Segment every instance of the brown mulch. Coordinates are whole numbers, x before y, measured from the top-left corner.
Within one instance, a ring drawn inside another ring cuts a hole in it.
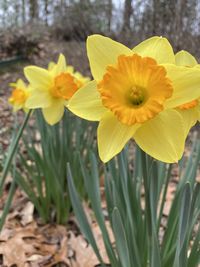
[[[56,266],[56,264],[62,264],[58,266],[77,267],[93,267],[99,263],[92,249],[88,244],[82,235],[78,234],[68,226],[68,231],[66,226],[54,224],[42,224],[35,218],[33,205],[19,189],[16,192],[10,212],[7,218],[2,231],[0,234],[0,266],[8,267],[10,266],[25,267],[23,266],[31,267],[42,266],[47,267]],[[95,223],[92,223],[93,231],[102,255],[106,261],[108,261],[106,255],[99,228]],[[2,211],[4,201],[6,197],[6,191],[3,198],[0,201],[0,211]],[[72,216],[71,220],[71,224],[76,224],[76,220]]]

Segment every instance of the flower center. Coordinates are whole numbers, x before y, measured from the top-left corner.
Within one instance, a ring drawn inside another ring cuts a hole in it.
[[[9,101],[11,104],[15,104],[19,105],[24,104],[28,96],[28,95],[25,91],[24,89],[19,88],[15,88],[12,92],[10,99],[9,97]]]
[[[192,101],[182,105],[178,106],[178,108],[182,110],[186,110],[196,107],[198,104],[198,100],[194,100]]]
[[[138,107],[144,102],[145,98],[144,89],[137,86],[132,86],[132,87],[130,91],[130,95],[129,93],[128,100],[129,100],[131,105]]]
[[[51,92],[52,96],[56,98],[60,98],[65,100],[69,100],[72,96],[78,89],[78,85],[76,83],[74,78],[71,74],[67,73],[62,73],[57,76],[56,76],[54,80],[54,84],[52,88],[51,87]]]
[[[109,65],[103,78],[98,84],[98,88],[104,106],[112,111],[119,121],[128,125],[132,125],[135,123],[142,123],[154,117],[163,110],[164,102],[173,94],[173,88],[170,81],[167,76],[166,69],[162,66],[158,65],[154,59],[147,57],[143,58],[135,53],[134,55],[128,56],[122,55],[118,57],[117,65]]]

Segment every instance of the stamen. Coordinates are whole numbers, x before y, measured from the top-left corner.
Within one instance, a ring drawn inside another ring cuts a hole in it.
[[[129,98],[130,103],[134,106],[140,106],[144,101],[144,94],[143,90],[139,87],[137,86],[133,86],[131,89],[130,95]]]

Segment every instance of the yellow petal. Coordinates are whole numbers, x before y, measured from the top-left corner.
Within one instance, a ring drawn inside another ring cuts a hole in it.
[[[62,54],[60,54],[58,60],[57,64],[55,64],[53,68],[52,67],[51,72],[54,77],[66,71],[66,60],[64,55]]]
[[[28,113],[29,109],[25,107],[23,107],[24,112],[27,113]]]
[[[61,120],[64,113],[64,104],[63,100],[54,100],[51,106],[47,108],[43,108],[42,111],[44,117],[48,124],[53,125],[60,121]]]
[[[198,120],[200,123],[200,101],[199,104],[197,108],[198,114]]]
[[[187,136],[190,130],[196,123],[198,121],[199,115],[198,107],[194,107],[196,108],[192,108],[187,110],[183,110],[177,109],[178,113],[179,112],[183,119],[184,123],[185,132],[185,136]]]
[[[99,92],[97,90],[96,82],[94,81],[90,81],[92,82],[89,82],[75,93],[69,101],[67,106],[69,110],[78,116],[85,119],[93,121],[99,121],[103,115],[107,110],[102,104],[102,103]]]
[[[182,50],[177,53],[176,53],[175,57],[175,61],[176,65],[181,66],[188,66],[192,67],[198,64],[196,60],[189,52]]]
[[[166,63],[170,63],[174,64],[175,63],[175,59],[174,54],[172,47],[167,39],[162,37],[154,36],[156,37],[152,37],[142,42],[135,47],[133,48],[133,52],[134,52],[144,57],[151,57],[155,59],[159,64]]]
[[[118,56],[123,54],[125,55],[129,55],[133,54],[132,50],[118,42],[114,41],[110,38],[99,35],[92,35],[88,37],[87,42],[87,52],[90,64],[92,74],[95,80],[101,80],[103,75],[104,75],[106,68],[109,64],[115,64],[117,61]]]
[[[50,106],[51,104],[52,106],[52,98],[50,94],[46,91],[36,90],[32,89],[31,91],[30,89],[30,94],[25,104],[26,108],[32,109],[39,108],[45,108]]]
[[[183,120],[180,114],[175,110],[167,110],[162,112],[154,118],[145,123],[138,129],[134,135],[134,138],[136,142],[141,148],[143,150],[148,154],[157,159],[164,162],[170,163],[177,162],[181,157],[183,153],[184,149],[185,140],[184,127]]]
[[[18,88],[22,89],[26,89],[27,87],[23,80],[22,79],[18,79],[16,85]]]
[[[17,83],[9,83],[9,86],[14,88],[17,87]]]
[[[73,74],[74,72],[74,67],[70,65],[67,65],[66,70],[68,73]]]
[[[105,162],[109,161],[112,158],[120,152],[126,144],[132,137],[135,132],[140,126],[139,124],[136,124],[132,126],[128,126],[119,122],[117,118],[111,112],[107,112],[103,117],[100,122],[98,127],[98,131],[97,135],[98,139],[98,145],[99,155],[102,161]]]
[[[28,80],[33,88],[36,89],[44,90],[48,90],[51,85],[53,81],[51,76],[49,72],[46,70],[42,68],[34,66],[27,66],[29,67],[25,67],[24,70],[25,75]]]
[[[51,71],[54,67],[56,64],[56,63],[52,61],[53,62],[49,62],[48,66],[48,70]]]
[[[19,110],[23,108],[23,105],[13,105],[13,112],[17,112]]]
[[[191,68],[173,65],[167,64],[163,64],[167,71],[167,74],[169,78],[172,82],[174,91],[172,97],[167,100],[165,104],[165,108],[173,108],[192,101],[199,98],[200,94],[200,69],[196,68]]]

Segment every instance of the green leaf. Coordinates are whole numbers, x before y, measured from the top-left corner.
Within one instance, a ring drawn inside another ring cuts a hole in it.
[[[70,168],[69,163],[67,166],[67,176],[68,180],[69,192],[73,208],[75,214],[79,223],[80,227],[81,230],[84,235],[91,245],[95,253],[101,264],[104,264],[98,248],[93,234],[86,215],[82,206],[81,202],[79,198],[76,190],[74,184]]]
[[[91,173],[91,175],[87,174],[84,166],[82,161],[80,160],[81,167],[84,179],[84,182],[89,196],[94,213],[100,228],[101,229],[103,238],[107,252],[108,255],[111,260],[111,261],[116,267],[118,264],[118,262],[114,252],[112,246],[108,232],[105,225],[104,218],[102,211],[101,204],[100,189],[99,180],[98,167],[96,159],[93,153],[90,153]]]
[[[180,257],[182,248],[183,248],[186,237],[187,232],[188,228],[188,224],[190,212],[191,202],[191,187],[189,183],[186,183],[183,189],[182,196],[180,199],[181,201],[180,210],[179,225],[178,230],[177,245],[175,258],[174,262],[173,267],[183,267],[186,266],[186,262],[181,263],[183,262],[182,261]]]
[[[2,175],[0,181],[0,197],[2,194],[2,192],[5,180],[11,165],[13,158],[18,147],[19,142],[22,136],[24,130],[28,122],[30,116],[32,112],[31,109],[27,114],[24,120],[24,121],[19,129],[19,130],[16,136],[13,140],[10,147],[5,164],[4,166]]]
[[[129,250],[126,237],[124,228],[120,214],[118,209],[116,208],[114,208],[112,215],[112,221],[114,234],[116,242],[116,248],[118,252],[120,261],[121,261],[121,267],[131,267],[130,259]]]
[[[10,187],[7,199],[4,207],[3,212],[0,218],[0,233],[2,229],[6,218],[9,212],[10,207],[12,202],[13,197],[16,190],[16,182],[13,180]]]
[[[199,225],[194,242],[192,246],[188,261],[187,267],[198,267],[200,263],[200,223]]]

